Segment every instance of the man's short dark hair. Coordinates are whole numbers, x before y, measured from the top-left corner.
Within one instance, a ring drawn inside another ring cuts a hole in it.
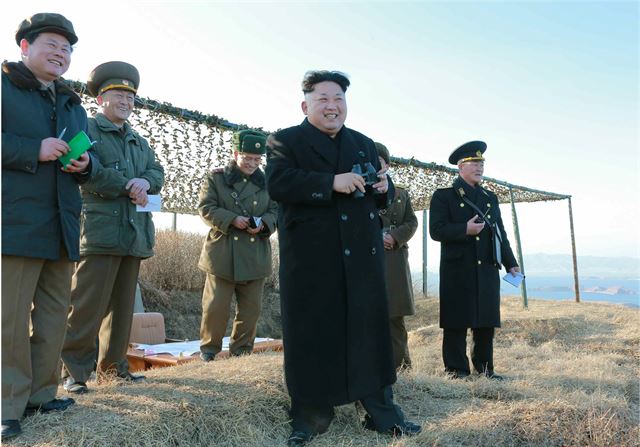
[[[302,83],[302,91],[306,94],[314,91],[314,88],[316,84],[327,81],[333,82],[339,85],[344,93],[349,86],[350,82],[346,74],[338,71],[318,70],[313,71],[307,71],[304,76]]]

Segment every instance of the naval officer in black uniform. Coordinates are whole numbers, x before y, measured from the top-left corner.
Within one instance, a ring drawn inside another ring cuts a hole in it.
[[[486,142],[472,141],[457,148],[449,157],[449,162],[458,166],[459,174],[451,187],[436,190],[431,200],[429,229],[432,239],[441,242],[440,281],[440,327],[444,329],[443,344],[443,358],[446,371],[456,378],[469,377],[470,371],[466,350],[467,329],[471,328],[473,336],[471,358],[475,371],[494,379],[503,379],[494,372],[493,357],[494,328],[500,327],[500,279],[499,270],[504,266],[513,276],[519,269],[505,232],[496,195],[480,186],[483,177]]]

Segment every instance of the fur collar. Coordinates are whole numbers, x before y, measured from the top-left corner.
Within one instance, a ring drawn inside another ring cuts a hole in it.
[[[36,90],[40,88],[42,84],[22,62],[10,62],[4,61],[2,64],[2,72],[7,75],[10,81],[19,88],[24,89]],[[54,80],[57,94],[65,95],[70,97],[70,101],[75,104],[81,104],[81,98],[69,87],[64,83],[62,78]]]
[[[227,166],[224,169],[223,176],[224,174],[225,183],[230,186],[242,180],[242,178],[247,177],[239,169],[235,160],[231,160]],[[249,180],[257,186],[264,190],[265,187],[265,178],[264,174],[261,169],[258,168],[250,177],[249,175]]]

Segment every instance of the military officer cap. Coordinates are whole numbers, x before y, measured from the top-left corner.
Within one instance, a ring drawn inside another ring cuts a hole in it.
[[[486,151],[487,147],[486,143],[481,141],[471,141],[460,146],[451,153],[448,160],[450,164],[456,165],[463,162],[472,161],[484,161],[483,153]]]
[[[73,46],[78,40],[71,22],[60,14],[54,13],[37,13],[26,19],[21,22],[15,34],[16,43],[19,45],[21,40],[30,34],[36,33],[49,32],[59,34],[66,38]]]
[[[388,164],[390,163],[390,155],[388,150],[385,145],[382,144],[378,142],[375,142],[375,146],[377,150],[379,156]]]
[[[140,76],[136,67],[128,63],[119,61],[111,61],[102,64],[93,69],[89,76],[87,83],[87,89],[90,95],[96,97],[101,95],[108,90],[117,89],[130,91],[136,94],[139,86]]]
[[[243,130],[235,134],[234,148],[240,153],[246,153],[262,155],[266,154],[266,135],[260,132],[253,130]]]

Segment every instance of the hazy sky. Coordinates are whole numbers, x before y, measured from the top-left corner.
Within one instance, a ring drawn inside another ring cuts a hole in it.
[[[120,2],[20,1],[2,5],[0,46],[3,59],[17,60],[20,54],[13,35],[22,18],[41,11],[61,12],[73,22],[79,38],[67,78],[85,80],[92,67],[108,60],[125,60],[137,66],[142,74],[139,95],[269,130],[286,127],[302,121],[300,81],[306,69],[337,69],[348,73],[353,84],[347,93],[349,112],[346,124],[386,144],[394,155],[445,164],[451,151],[466,141],[480,139],[488,143],[486,175],[528,187],[572,195],[578,255],[639,256],[639,86],[638,69],[639,11],[638,2],[354,2],[342,3],[278,2],[132,1]],[[567,201],[517,205],[523,248],[526,252],[570,253]],[[503,209],[507,226],[511,221],[508,207]]]

